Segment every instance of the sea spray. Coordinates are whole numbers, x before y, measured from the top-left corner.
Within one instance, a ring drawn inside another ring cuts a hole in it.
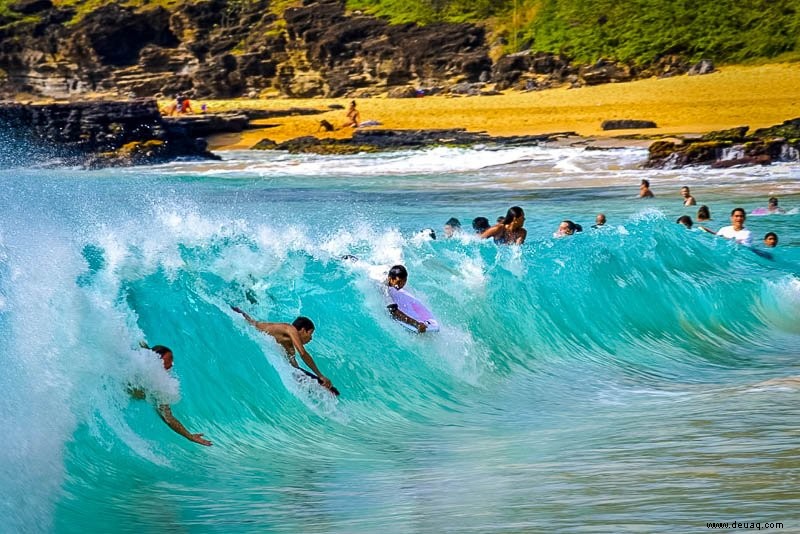
[[[8,434],[0,461],[3,515],[15,531],[133,530],[304,531],[446,530],[480,528],[579,530],[587,525],[659,529],[669,521],[686,528],[708,521],[707,511],[733,505],[745,515],[800,520],[786,499],[796,470],[796,388],[752,388],[761,381],[797,375],[799,222],[795,213],[747,221],[756,236],[775,229],[782,239],[772,258],[673,222],[678,215],[695,213],[680,204],[679,186],[688,182],[698,200],[711,206],[714,230],[725,224],[732,207],[756,208],[777,189],[788,210],[800,201],[792,165],[753,169],[640,171],[641,150],[590,151],[536,147],[501,151],[455,149],[331,158],[237,151],[218,164],[179,162],[168,166],[93,172],[66,170],[0,172],[0,345],[2,349],[0,418]],[[311,317],[317,328],[307,350],[342,393],[338,399],[294,372],[281,347],[230,310],[237,305],[259,320],[289,322],[299,315]],[[494,219],[513,204],[526,208],[528,239],[523,247],[501,247],[465,233],[453,239],[421,237],[424,227],[438,231],[449,217]],[[442,324],[441,333],[416,335],[395,324],[384,307],[380,287],[395,262],[409,268],[409,289],[429,306]],[[168,429],[154,407],[165,401],[191,432],[201,432],[215,444],[208,449],[192,443]],[[176,365],[167,373],[154,353],[138,347],[140,341],[170,346]],[[559,240],[551,236],[564,218],[581,222],[585,231]],[[657,197],[650,202],[634,198],[640,177],[649,177]],[[608,227],[592,229],[591,222],[599,211],[608,215]],[[130,398],[131,385],[147,390],[147,400]]]

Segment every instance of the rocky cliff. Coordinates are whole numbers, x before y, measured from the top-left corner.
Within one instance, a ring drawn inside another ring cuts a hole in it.
[[[0,96],[17,98],[21,94],[59,98],[82,97],[94,94],[110,97],[171,97],[181,94],[203,99],[276,94],[292,97],[368,96],[380,93],[401,97],[415,96],[420,90],[428,93],[491,94],[491,89],[542,89],[568,83],[572,86],[630,80],[651,75],[672,75],[687,72],[691,65],[679,57],[664,56],[649,70],[603,60],[592,65],[574,65],[564,56],[528,51],[491,61],[485,28],[470,24],[441,23],[424,26],[413,24],[392,25],[381,19],[345,10],[345,0],[174,0],[132,0],[100,2],[54,2],[45,0],[0,0]]]
[[[0,21],[0,78],[5,96],[23,93],[59,98],[99,93],[138,97],[184,93],[200,98],[221,98],[260,94],[271,91],[295,97],[338,96],[382,91],[412,83],[416,86],[478,81],[482,74],[487,77],[492,67],[483,29],[472,25],[456,24],[391,26],[381,19],[358,15],[346,15],[343,0],[305,0],[276,14],[269,0],[232,1],[226,0],[205,0],[179,3],[171,10],[147,1],[140,8],[113,1],[83,15],[71,8],[54,6],[50,0],[19,0],[10,6],[19,19]]]

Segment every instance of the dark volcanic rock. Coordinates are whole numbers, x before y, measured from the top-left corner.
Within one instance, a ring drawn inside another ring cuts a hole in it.
[[[780,125],[757,130],[749,135],[747,126],[712,132],[699,139],[684,140],[680,144],[669,141],[657,141],[650,145],[647,167],[670,168],[704,164],[719,168],[741,165],[765,165],[775,161],[800,161],[800,119],[792,119]]]
[[[326,138],[320,139],[313,136],[298,137],[279,144],[265,138],[251,149],[267,149],[284,150],[294,153],[338,154],[418,149],[444,145],[451,146],[471,146],[477,144],[483,144],[501,146],[515,146],[536,145],[564,137],[577,135],[573,132],[568,132],[531,136],[493,137],[483,132],[469,132],[464,129],[400,130],[356,130],[351,139],[334,139]]]
[[[29,15],[50,9],[53,7],[52,0],[18,0],[10,6],[10,9],[17,12],[25,15]]]
[[[26,105],[15,103],[0,103],[0,139],[11,141],[0,143],[0,162],[5,165],[27,165],[45,162],[57,156],[73,164],[96,166],[141,163],[155,163],[185,156],[217,159],[208,151],[204,141],[196,139],[187,128],[168,124],[163,121],[154,100],[135,100],[122,102],[107,101],[57,104]]]
[[[492,68],[483,27],[468,24],[392,25],[381,19],[360,15],[346,15],[344,0],[307,1],[276,16],[271,0],[232,2],[225,0],[202,0],[179,3],[169,10],[149,2],[137,7],[121,2],[109,2],[74,19],[75,9],[52,5],[51,0],[19,0],[16,5],[26,13],[36,13],[37,20],[4,27],[0,48],[0,69],[8,75],[0,90],[9,96],[21,91],[60,99],[93,92],[145,97],[185,94],[198,98],[226,98],[276,91],[292,97],[338,96],[384,92],[399,86],[436,86],[464,81],[475,82]]]
[[[638,129],[657,128],[656,122],[644,120],[621,119],[619,120],[606,120],[602,122],[601,127],[604,130],[629,129]]]

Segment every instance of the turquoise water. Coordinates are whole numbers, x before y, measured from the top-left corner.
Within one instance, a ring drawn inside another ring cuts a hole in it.
[[[761,383],[800,374],[800,165],[718,170],[642,171],[637,168],[647,155],[641,150],[594,151],[566,148],[519,148],[499,151],[443,149],[412,153],[327,158],[244,152],[225,153],[225,161],[118,170],[8,169],[0,171],[0,418],[5,437],[0,459],[0,530],[11,532],[480,532],[704,530],[711,521],[782,522],[787,529],[800,529],[797,383]],[[673,223],[679,215],[697,213],[681,207],[681,184],[711,208],[713,229],[725,225],[732,207],[755,209],[775,193],[789,213],[747,219],[756,239],[772,229],[781,237],[773,259]],[[302,313],[318,325],[308,351],[342,393],[338,399],[295,376],[276,344],[229,310],[234,303],[261,320],[288,321]],[[438,334],[414,335],[390,320],[378,287],[389,266],[402,261],[410,271],[408,288],[430,306],[444,327]],[[442,239],[441,227],[449,217],[494,219],[514,204],[526,209],[528,241],[523,247],[501,247],[469,237]],[[145,386],[152,398],[167,402],[190,431],[202,433],[215,444],[208,448],[189,442],[166,427],[149,402],[130,399],[127,384]],[[173,348],[176,367],[168,374],[150,352],[137,349],[140,340]],[[569,217],[586,230],[568,239],[552,239],[558,222]],[[656,200],[635,199],[642,177],[650,178]],[[608,228],[590,230],[596,212],[608,214]],[[438,230],[437,241],[418,234],[426,226]]]

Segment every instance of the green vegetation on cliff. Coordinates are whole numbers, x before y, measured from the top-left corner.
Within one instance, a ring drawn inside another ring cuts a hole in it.
[[[710,58],[720,62],[739,62],[763,58],[800,59],[800,4],[795,0],[717,0],[713,2],[699,2],[691,0],[660,2],[649,0],[348,0],[348,7],[387,17],[394,23],[412,22],[429,23],[439,21],[480,23],[490,17],[489,27],[507,40],[509,52],[529,48],[537,51],[563,53],[579,62],[592,62],[600,58],[609,58],[634,63],[645,64],[667,54],[679,54],[691,59]]]
[[[485,24],[507,52],[531,49],[535,51],[562,53],[579,62],[590,63],[602,57],[637,64],[647,64],[665,55],[677,54],[693,60],[707,58],[720,62],[740,62],[763,59],[800,60],[800,3],[796,0],[717,0],[713,2],[698,2],[694,0],[675,0],[664,2],[649,0],[346,0],[348,8],[387,18],[394,23],[468,22]],[[201,0],[51,0],[56,8],[74,10],[73,23],[100,6],[112,3],[141,8],[160,6],[169,8],[186,3],[196,3]],[[0,0],[0,26],[37,21],[40,13],[25,15],[12,9],[20,0]],[[271,0],[269,10],[277,15],[298,0]],[[226,10],[255,0],[227,0]]]

